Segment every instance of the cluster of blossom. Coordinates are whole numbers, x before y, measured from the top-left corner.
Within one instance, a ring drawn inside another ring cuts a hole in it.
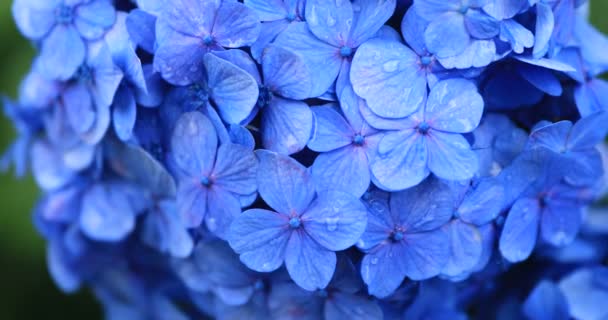
[[[0,163],[3,169],[13,165],[20,176],[30,170],[44,194],[35,211],[35,225],[48,242],[47,259],[51,275],[62,290],[72,292],[83,286],[91,288],[103,305],[108,319],[455,319],[604,319],[608,314],[608,214],[588,207],[603,195],[606,184],[601,146],[608,128],[608,84],[597,77],[608,69],[608,40],[588,23],[583,0],[170,0],[14,0],[12,11],[18,28],[40,51],[16,101],[5,100],[5,112],[20,134]]]

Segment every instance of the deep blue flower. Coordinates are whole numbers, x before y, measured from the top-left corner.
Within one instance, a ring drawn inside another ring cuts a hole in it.
[[[213,51],[220,51],[226,48],[237,48],[251,45],[258,37],[260,30],[260,25],[256,13],[242,4],[234,1],[206,0],[177,0],[165,3],[158,17],[156,24],[156,38],[157,48],[155,52],[154,63],[155,69],[162,74],[163,78],[172,84],[184,86],[200,81],[204,75],[203,66],[203,59],[206,53]]]
[[[177,205],[179,214],[185,226],[194,228],[200,226],[203,220],[210,231],[221,237],[225,237],[231,222],[241,211],[241,207],[250,204],[255,197],[257,188],[256,177],[258,167],[256,158],[251,150],[245,147],[230,143],[223,143],[219,145],[216,131],[210,120],[200,112],[190,112],[182,115],[177,122],[171,141],[171,152],[178,179]]]
[[[372,126],[388,130],[380,141],[377,155],[371,166],[374,182],[377,186],[387,190],[402,190],[418,184],[428,176],[431,172],[441,178],[451,180],[462,180],[472,178],[478,169],[478,160],[475,153],[471,150],[469,143],[461,134],[473,131],[479,123],[483,109],[483,100],[472,83],[461,79],[453,79],[440,82],[433,87],[426,102],[426,107],[418,110],[409,117],[392,121],[378,119],[378,121],[368,120]]]
[[[260,162],[258,181],[260,195],[274,211],[259,209],[250,209],[235,219],[228,237],[231,246],[240,256],[241,261],[251,269],[262,272],[274,271],[284,263],[291,277],[300,287],[309,290],[321,289],[326,287],[334,273],[336,258],[334,251],[343,250],[355,244],[365,229],[366,221],[366,210],[362,203],[352,195],[336,191],[327,191],[316,194],[312,179],[304,167],[291,158],[266,151],[257,151]]]
[[[493,39],[500,33],[500,22],[483,11],[482,7],[491,1],[485,0],[457,0],[435,1],[415,0],[414,7],[418,15],[427,20],[429,24],[424,32],[425,44],[429,51],[441,59],[452,59],[449,63],[443,61],[444,66],[456,67],[460,69],[465,69],[473,66],[481,67],[493,62],[496,49]]]
[[[251,45],[251,54],[257,61],[261,62],[262,53],[266,46],[275,40],[277,36],[281,33],[292,23],[299,22],[304,20],[304,8],[305,0],[245,0],[244,4],[252,9],[257,13],[262,24],[259,37],[256,42]]]
[[[22,33],[28,38],[41,43],[41,51],[38,62],[44,74],[52,79],[68,80],[84,62],[87,54],[87,42],[101,38],[104,34],[114,23],[116,14],[112,3],[107,0],[56,0],[42,1],[16,0],[13,4],[12,11],[17,25]]]
[[[306,22],[292,23],[274,42],[301,55],[311,72],[313,87],[310,97],[319,97],[329,90],[337,79],[335,91],[339,97],[343,89],[350,85],[349,76],[351,60],[358,47],[367,40],[373,38],[383,25],[393,13],[396,0],[370,1],[337,1],[307,0],[306,5]]]
[[[360,249],[365,250],[366,254],[362,261],[361,272],[363,280],[367,284],[369,293],[381,298],[389,296],[397,289],[405,277],[415,280],[423,280],[438,275],[447,262],[450,256],[450,237],[441,228],[452,216],[455,200],[451,188],[437,179],[431,178],[417,186],[401,192],[391,194],[389,202],[378,198],[373,195],[367,200],[368,206],[368,223],[367,228],[357,245]]]
[[[315,160],[312,166],[312,175],[318,189],[336,189],[346,191],[360,198],[370,185],[371,176],[369,163],[374,157],[381,134],[373,128],[361,117],[358,104],[361,102],[358,98],[353,106],[348,99],[342,99],[342,115],[335,104],[330,104],[312,108],[316,120],[315,131],[311,140],[307,145],[310,149],[321,153]]]

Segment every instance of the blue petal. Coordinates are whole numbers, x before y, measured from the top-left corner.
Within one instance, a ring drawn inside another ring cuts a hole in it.
[[[426,178],[430,173],[427,167],[428,149],[426,139],[420,137],[417,133],[413,131],[402,131],[387,134],[380,142],[380,150],[382,150],[384,145],[389,145],[392,147],[385,147],[387,151],[378,155],[372,160],[371,169],[373,175],[374,183],[380,188],[389,191],[395,191],[402,190],[416,185]]]
[[[278,46],[283,47],[294,52],[300,56],[309,70],[313,87],[310,93],[310,97],[317,97],[323,95],[332,85],[338,75],[343,60],[339,54],[339,48],[335,47],[317,39],[309,30],[306,22],[299,22],[290,24],[277,38],[274,43]]]
[[[420,16],[427,20],[434,20],[440,17],[444,13],[448,11],[458,11],[460,8],[460,4],[458,1],[444,0],[424,0],[426,1],[416,0],[413,7]]]
[[[223,2],[217,11],[212,32],[214,38],[220,46],[231,48],[236,48],[253,44],[257,39],[259,35],[261,26],[257,14],[253,10],[238,2]]]
[[[321,193],[301,217],[302,223],[307,234],[315,240],[318,244],[327,249],[334,251],[344,250],[355,244],[366,228],[367,216],[367,210],[357,197],[349,194],[337,191],[327,191]]]
[[[333,297],[325,303],[324,315],[326,320],[340,320],[344,319],[361,320],[379,320],[384,319],[382,311],[377,302],[366,297],[358,295],[348,294],[337,292],[331,296]]]
[[[237,216],[231,225],[229,234],[227,239],[234,251],[240,255],[240,260],[251,269],[260,272],[270,272],[279,268],[283,263],[285,256],[285,252],[291,233],[289,229],[289,225],[288,218],[280,214],[266,210],[256,209],[251,209]]]
[[[560,121],[533,130],[530,135],[529,142],[527,142],[533,146],[542,146],[559,153],[565,148],[568,136],[572,127],[572,123],[569,121]]]
[[[286,19],[262,23],[261,30],[258,38],[256,42],[251,45],[251,55],[256,61],[261,62],[262,57],[264,49],[277,38],[277,36],[283,32],[287,28],[290,23]]]
[[[483,11],[498,20],[512,21],[514,20],[506,20],[512,18],[529,7],[529,0],[499,0],[497,1],[490,1],[483,7]]]
[[[69,169],[65,166],[58,151],[53,146],[46,142],[39,140],[33,144],[31,152],[32,166],[32,173],[38,185],[43,189],[50,190],[59,188],[67,184],[70,180],[76,176],[76,173]]]
[[[417,281],[427,279],[438,275],[443,267],[447,263],[450,256],[449,245],[449,238],[444,231],[437,229],[437,230],[428,232],[409,234],[405,236],[404,242],[402,242],[403,252],[399,259],[403,260],[403,265],[405,273],[410,279]]]
[[[163,81],[159,73],[154,72],[152,65],[143,65],[143,77],[144,77],[146,92],[140,89],[136,89],[135,95],[137,103],[143,107],[152,108],[160,106],[162,103],[164,98],[166,85]]]
[[[308,143],[308,147],[313,151],[322,152],[332,151],[351,144],[355,133],[348,123],[344,119],[336,110],[335,105],[329,104],[323,106],[313,107],[312,109],[315,119],[315,130],[313,135]]]
[[[380,29],[387,21],[392,16],[396,6],[396,0],[390,0],[379,2],[360,0],[355,0],[352,5],[355,15],[355,22],[350,34],[350,38],[355,48],[369,39],[374,37]]]
[[[159,14],[159,19],[158,23],[166,23],[177,33],[192,37],[199,36],[211,33],[216,17],[216,13],[222,2],[219,0],[209,0],[205,1],[191,0],[176,0],[163,4]]]
[[[180,180],[178,184],[177,195],[176,201],[178,208],[177,208],[180,219],[185,226],[189,228],[195,228],[200,226],[207,212],[207,204],[208,190],[205,188],[201,188],[200,183],[192,180]]]
[[[81,279],[72,269],[67,260],[66,254],[60,244],[54,243],[50,243],[47,247],[46,256],[49,272],[55,283],[59,288],[65,292],[76,292],[81,285]]]
[[[564,203],[556,199],[555,203],[550,203],[542,210],[540,222],[540,228],[542,239],[549,244],[556,246],[564,246],[571,243],[576,236],[581,226],[583,215],[582,208],[576,204],[564,202]]]
[[[142,241],[148,245],[153,247],[163,253],[168,253],[175,257],[179,257],[183,258],[189,256],[193,248],[193,241],[186,229],[180,222],[177,216],[176,208],[173,202],[164,201],[159,203],[158,207],[147,214],[143,224],[142,237]]]
[[[261,126],[263,147],[269,150],[284,154],[292,154],[301,151],[306,146],[312,133],[313,127],[313,113],[306,103],[299,101],[283,99],[279,97],[274,97],[269,104],[262,109]]]
[[[426,94],[426,78],[418,66],[418,56],[407,47],[397,42],[378,39],[373,39],[360,46],[355,55],[351,69],[351,80],[355,92],[367,102],[370,109],[380,117],[399,118],[407,116],[423,106]]]
[[[368,188],[370,183],[370,172],[368,159],[364,149],[357,146],[348,146],[325,153],[320,154],[315,160],[312,166],[312,175],[318,190],[340,190],[359,197],[363,195]]]
[[[289,215],[293,213],[300,214],[306,210],[314,198],[315,192],[315,188],[312,179],[305,168],[295,160],[287,156],[280,155],[266,150],[257,150],[256,154],[260,162],[258,173],[258,186],[260,194],[267,204],[278,212],[285,215]]]
[[[123,141],[128,141],[132,136],[137,114],[137,108],[134,96],[130,88],[126,86],[122,86],[117,92],[113,106],[113,121],[114,129],[119,139]]]
[[[201,80],[203,76],[203,58],[207,52],[200,44],[201,39],[183,34],[172,30],[163,21],[157,21],[156,27],[158,48],[156,49],[154,57],[154,67],[155,71],[159,72],[166,81],[172,84],[180,86],[188,85]],[[162,32],[158,30],[166,30]]]
[[[468,142],[461,134],[451,134],[438,131],[434,131],[429,133],[427,141],[428,155],[428,168],[438,177],[449,180],[463,180],[472,178],[478,170],[478,159],[476,153],[472,151]]]
[[[417,186],[398,193],[392,193],[390,200],[390,209],[392,214],[398,218],[398,224],[406,229],[406,233],[413,233],[429,231],[439,228],[450,220],[454,209],[455,199],[451,188],[440,180],[433,178],[429,178]]]
[[[237,124],[246,119],[252,111],[258,98],[259,91],[257,83],[254,78],[242,69],[233,64],[211,53],[205,56],[204,60],[208,75],[208,84],[211,91],[211,96],[218,108],[221,116],[226,122]]]
[[[466,29],[465,25],[464,16],[456,12],[444,13],[441,17],[431,21],[424,34],[425,44],[429,51],[435,54],[440,58],[446,58],[460,54],[469,46],[471,39]]]
[[[103,36],[106,30],[114,24],[116,19],[116,12],[112,3],[105,0],[93,0],[78,6],[75,10],[75,14],[74,25],[85,39],[92,40],[98,39]]]
[[[92,99],[91,94],[85,85],[79,84],[75,84],[67,87],[63,93],[62,96],[63,103],[66,110],[66,115],[72,129],[77,133],[82,133],[91,129],[95,121],[96,114]]]
[[[442,81],[436,84],[431,91],[428,98],[425,117],[431,127],[438,130],[449,132],[464,133],[473,131],[479,124],[484,107],[484,102],[473,83],[462,79],[451,79]]]
[[[553,12],[550,4],[540,2],[536,4],[536,21],[535,38],[535,42],[533,50],[533,54],[535,58],[540,58],[546,55],[549,48],[549,43],[551,36],[553,33],[555,24]]]
[[[305,14],[307,23],[310,30],[317,38],[338,48],[345,45],[351,45],[345,41],[349,41],[354,17],[353,6],[350,1],[339,1],[307,0]]]
[[[236,125],[232,124],[229,128],[230,141],[235,144],[238,144],[248,148],[248,149],[253,151],[255,148],[255,141],[253,136],[249,130],[245,127],[240,125]]]
[[[388,202],[375,196],[377,193],[370,192],[364,196],[368,213],[366,230],[365,231],[357,243],[357,247],[363,250],[368,250],[378,245],[389,238],[395,227],[399,222],[398,213],[392,213],[389,209]]]
[[[534,43],[534,37],[533,33],[520,24],[514,20],[507,20],[501,21],[500,32],[500,38],[502,41],[509,42],[514,52],[519,54],[523,53],[525,48],[529,48],[533,47]]]
[[[134,196],[136,196],[137,191],[131,187],[123,184],[112,183],[107,185],[101,184],[94,185],[84,196],[83,201],[83,205],[80,217],[80,226],[83,233],[92,239],[100,241],[119,241],[125,238],[135,227],[135,217],[137,213],[132,202]]]
[[[154,53],[156,38],[155,28],[156,22],[156,17],[140,9],[133,9],[129,14],[126,20],[126,26],[130,37],[134,43],[149,53]]]
[[[293,281],[305,290],[313,291],[317,289],[322,289],[326,287],[333,276],[336,264],[336,254],[324,248],[304,232],[294,231],[289,240],[285,254],[285,265],[289,274]]]
[[[447,263],[443,268],[441,273],[448,276],[458,276],[473,269],[481,257],[482,251],[482,239],[478,230],[472,225],[465,223],[458,219],[454,219],[450,224],[446,226],[450,239],[450,257]]]
[[[207,211],[204,217],[206,226],[208,230],[221,239],[227,239],[230,227],[235,217],[236,217],[241,213],[241,209],[239,199],[232,193],[219,186],[212,186],[207,193]]]
[[[528,258],[535,246],[538,232],[538,228],[540,217],[540,208],[536,199],[523,198],[515,202],[508,215],[500,238],[499,245],[500,251],[505,259],[511,262],[519,262]]]
[[[244,0],[244,4],[255,11],[259,17],[261,21],[274,21],[278,20],[285,19],[288,13],[284,1],[280,0]]]
[[[494,37],[499,34],[500,26],[499,22],[497,20],[481,11],[477,10],[468,10],[465,16],[465,24],[470,35],[478,39],[490,39]]]
[[[76,30],[71,26],[57,25],[43,41],[40,55],[38,61],[41,72],[50,78],[61,80],[66,80],[73,76],[77,70],[85,60],[86,51],[85,44]]]
[[[601,112],[581,119],[574,125],[568,137],[567,146],[569,150],[581,150],[591,148],[593,148],[603,141],[608,133],[608,128],[605,123],[608,123],[608,112]]]
[[[602,110],[608,110],[608,97],[605,93],[608,88],[608,82],[600,79],[594,79],[580,86],[575,89],[575,99],[577,107],[581,116],[585,117]]]
[[[401,30],[404,39],[407,43],[419,56],[426,55],[427,51],[426,46],[424,42],[424,32],[428,24],[428,22],[419,16],[416,11],[415,7],[410,7],[404,16],[401,25]]]
[[[216,56],[233,64],[239,68],[245,71],[254,78],[259,85],[263,84],[262,83],[262,79],[258,70],[258,66],[248,53],[242,50],[238,49],[232,49],[228,50],[220,51],[215,51],[213,54]]]
[[[601,319],[606,317],[606,309],[603,307],[608,296],[608,291],[605,286],[602,286],[600,281],[606,281],[606,267],[599,266],[582,268],[573,272],[560,280],[559,287],[565,297],[570,310],[569,315],[574,318],[579,319]]]
[[[401,245],[386,244],[388,245],[380,245],[365,255],[361,263],[361,274],[363,281],[367,284],[369,294],[381,298],[391,295],[400,285],[406,275],[406,271],[402,264],[405,264],[402,254],[405,248]]]
[[[254,193],[257,189],[257,180],[258,162],[252,150],[244,146],[233,144],[224,144],[219,147],[212,176],[213,180],[213,184],[233,193],[240,195],[248,195]]]
[[[11,11],[19,31],[29,38],[34,39],[39,39],[43,37],[55,26],[56,22],[55,13],[54,11],[59,1],[49,1],[40,6],[40,4],[34,5],[28,0],[18,0],[13,2]]]
[[[309,71],[303,61],[294,53],[283,48],[272,45],[265,49],[262,58],[264,84],[282,97],[294,99],[304,99],[309,98],[312,84]]]
[[[505,200],[504,197],[504,187],[495,180],[491,179],[482,181],[476,188],[467,194],[460,205],[457,210],[458,217],[464,221],[479,226],[486,224],[496,218],[501,211]]]
[[[487,66],[496,59],[496,46],[494,40],[473,40],[468,45],[461,53],[454,56],[440,58],[438,59],[442,66],[449,69],[455,68],[460,69],[465,69],[473,67],[478,68]]]
[[[541,320],[567,320],[570,318],[568,304],[564,295],[555,284],[547,280],[543,280],[534,288],[522,306],[523,313],[530,319]]]
[[[171,153],[174,160],[179,169],[193,177],[203,178],[201,175],[209,175],[214,165],[217,146],[217,134],[210,120],[200,112],[190,112],[182,115],[177,122],[171,140]]]
[[[519,72],[522,77],[533,85],[540,90],[552,96],[561,96],[563,91],[559,80],[550,70],[527,64],[521,64],[517,66]]]
[[[123,73],[114,62],[111,52],[105,42],[101,42],[89,46],[89,55],[87,59],[87,64],[89,68],[93,69],[93,78],[94,86],[91,87],[91,92],[97,108],[106,108],[111,105],[115,94],[123,78]]]

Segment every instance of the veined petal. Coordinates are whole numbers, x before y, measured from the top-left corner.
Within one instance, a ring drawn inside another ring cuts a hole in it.
[[[252,150],[244,146],[228,143],[219,146],[212,176],[213,181],[212,183],[227,191],[240,195],[248,195],[255,192],[257,188],[257,176],[258,162]]]
[[[319,154],[312,165],[312,176],[318,190],[338,190],[343,191],[358,197],[362,196],[368,188],[370,183],[370,171],[368,158],[364,149],[358,146],[347,146],[339,149]]]
[[[199,182],[192,179],[183,180],[179,181],[176,200],[178,213],[183,225],[189,228],[196,228],[200,226],[207,213],[208,191],[207,189],[202,187]]]
[[[562,247],[572,242],[576,236],[581,226],[583,215],[582,208],[578,205],[557,200],[557,201],[548,204],[541,212],[540,224],[540,228],[542,239],[548,243],[554,246]]]
[[[477,228],[458,219],[454,219],[450,224],[446,225],[446,231],[449,235],[450,239],[450,256],[446,264],[442,269],[441,273],[448,276],[457,276],[465,272],[471,271],[476,265],[482,254],[482,238]]]
[[[393,14],[396,6],[396,0],[377,1],[355,0],[352,5],[354,12],[355,21],[350,34],[350,39],[353,43],[354,48],[358,46],[369,39],[374,37],[378,31],[387,21]]]
[[[329,105],[320,106],[311,108],[315,118],[314,132],[311,139],[308,143],[308,147],[312,150],[319,152],[325,152],[335,150],[353,143],[353,138],[355,133],[351,127],[338,112],[333,104],[327,104]]]
[[[434,174],[441,178],[449,180],[464,180],[472,178],[477,171],[479,166],[477,155],[471,148],[467,140],[461,134],[452,134],[436,131],[431,131],[426,140],[428,151],[428,167]]]
[[[214,24],[212,31],[212,35],[219,45],[229,48],[236,48],[253,44],[257,39],[259,35],[261,27],[258,16],[253,10],[242,4],[237,2],[223,1],[217,11]]]
[[[464,16],[457,12],[448,12],[431,21],[424,34],[425,44],[429,51],[435,54],[440,58],[445,58],[455,56],[462,53],[468,46],[471,41],[471,39],[466,29],[465,24]]]
[[[284,154],[292,154],[301,151],[309,141],[312,134],[313,126],[313,113],[305,102],[285,99],[278,97],[273,97],[269,105],[263,108],[261,121],[262,139],[264,147],[269,150]]]
[[[154,57],[154,69],[162,75],[165,80],[174,85],[183,86],[191,84],[200,81],[204,75],[203,71],[203,58],[208,51],[201,44],[201,39],[176,32],[161,21],[157,21],[157,48]],[[167,30],[160,33],[159,29]]]
[[[296,231],[291,234],[285,254],[285,264],[288,272],[294,282],[304,289],[312,291],[325,288],[329,283],[334,273],[336,264],[336,253],[322,247],[305,232]]]
[[[273,45],[269,45],[264,51],[262,58],[264,80],[264,84],[270,88],[274,92],[285,98],[298,99],[305,99],[309,97],[312,86],[310,73],[303,61],[298,55],[286,49]]]
[[[177,122],[171,140],[171,153],[174,160],[179,169],[189,174],[195,178],[204,178],[200,175],[209,175],[214,165],[217,146],[217,135],[212,123],[208,118],[201,113],[196,111],[183,114]]]
[[[378,246],[365,255],[361,263],[361,275],[363,280],[367,285],[369,294],[381,298],[391,295],[400,285],[405,278],[406,272],[402,261],[404,257],[402,255],[404,247],[392,244],[387,244]]]
[[[244,0],[244,4],[255,11],[259,17],[261,21],[274,21],[278,20],[285,19],[288,13],[286,6],[282,0]]]
[[[207,193],[207,212],[204,218],[208,230],[222,239],[227,239],[232,221],[241,213],[241,209],[239,199],[231,192],[219,186],[212,186]]]
[[[438,229],[433,231],[420,233],[406,234],[404,240],[398,244],[403,247],[401,256],[402,262],[406,276],[415,281],[425,280],[439,274],[448,261],[450,256],[449,243],[449,238],[443,230]]]
[[[313,34],[318,38],[338,48],[346,44],[349,39],[354,19],[353,6],[350,1],[336,1],[314,0],[310,0],[306,1],[305,14],[308,26]]]
[[[477,91],[476,86],[471,82],[461,79],[449,79],[437,83],[432,89],[428,97],[425,116],[430,126],[435,129],[448,132],[462,133],[471,132],[479,125],[484,107],[483,99]]]
[[[510,210],[500,237],[499,244],[500,251],[505,259],[511,262],[519,262],[528,258],[535,246],[537,240],[538,228],[540,217],[540,209],[537,199],[532,199],[524,198],[515,202]]]
[[[54,27],[49,35],[43,40],[40,55],[38,62],[41,72],[51,78],[61,80],[67,80],[74,75],[77,70],[84,62],[86,54],[86,48],[83,40],[73,26],[67,25],[59,25]]]

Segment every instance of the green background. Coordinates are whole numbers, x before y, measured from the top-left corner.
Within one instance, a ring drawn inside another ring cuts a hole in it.
[[[85,290],[75,295],[67,296],[56,289],[47,272],[45,262],[45,243],[33,228],[30,211],[38,195],[37,189],[31,178],[16,180],[10,175],[5,174],[0,177],[0,319],[10,320],[43,319],[101,319],[101,312],[89,293]],[[34,52],[30,44],[20,36],[14,25],[10,12],[11,0],[0,0],[0,93],[14,98],[20,80],[29,69]],[[604,18],[608,12],[608,0],[591,0],[591,14],[593,23],[605,32],[608,32],[608,20]],[[12,126],[6,119],[0,117],[0,152],[4,151],[14,137]]]

